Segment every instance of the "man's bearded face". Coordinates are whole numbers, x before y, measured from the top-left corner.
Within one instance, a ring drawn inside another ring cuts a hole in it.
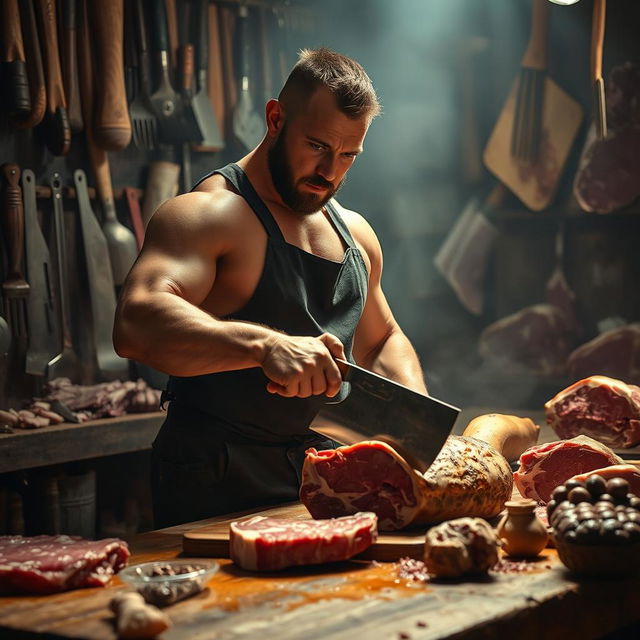
[[[342,186],[344,180],[335,185],[317,174],[303,176],[296,179],[286,148],[287,125],[285,124],[277,138],[268,152],[268,164],[273,183],[284,203],[294,211],[301,214],[308,214],[317,212],[329,201]],[[307,185],[319,188],[323,191],[314,192],[304,187]]]

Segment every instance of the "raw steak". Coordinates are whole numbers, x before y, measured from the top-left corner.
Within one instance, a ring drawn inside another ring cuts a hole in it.
[[[579,434],[587,435],[607,445],[617,447],[630,447],[640,442],[640,387],[629,385],[619,380],[602,376],[590,376],[571,385],[559,393],[545,404],[545,410],[547,422],[561,438],[570,438]]]
[[[278,570],[291,566],[317,564],[346,560],[368,548],[377,538],[377,516],[373,513],[357,513],[352,516],[323,520],[297,520],[256,516],[246,520],[230,523],[230,556],[236,564],[247,570],[266,571]]]
[[[104,586],[114,574],[124,567],[130,554],[126,542],[115,538],[92,541],[75,536],[59,535],[54,536],[40,535],[32,537],[12,536],[0,536],[0,594],[19,593],[46,594],[77,588]]]
[[[570,378],[576,380],[596,374],[622,379],[635,384],[640,383],[640,323],[632,323],[605,332],[577,348],[568,357],[568,367]]]
[[[314,518],[343,516],[365,510],[377,513],[381,530],[396,530],[412,525],[433,523],[464,516],[491,517],[497,515],[512,492],[512,474],[507,460],[493,445],[512,449],[516,440],[529,446],[537,436],[537,428],[530,420],[494,414],[473,420],[469,432],[487,439],[464,436],[450,436],[435,461],[424,475],[411,468],[395,450],[383,442],[371,441],[320,452],[309,448],[303,467],[300,499]]]
[[[573,329],[571,319],[567,317],[563,310],[551,304],[537,304],[525,308],[518,312],[494,322],[483,330],[479,338],[479,354],[487,360],[492,360],[506,367],[518,366],[535,373],[547,376],[562,374],[566,367],[566,362],[573,340]]]
[[[614,465],[577,475],[572,478],[580,481],[584,481],[589,477],[595,475],[599,475],[606,480],[616,477],[620,477],[626,479],[629,483],[629,490],[636,495],[640,496],[640,471],[636,466],[629,464]]]
[[[586,436],[578,436],[569,440],[564,440],[531,447],[520,456],[520,467],[513,475],[516,486],[522,496],[547,503],[554,488],[562,484],[571,477],[578,474],[608,466],[622,463],[622,460],[604,445]]]

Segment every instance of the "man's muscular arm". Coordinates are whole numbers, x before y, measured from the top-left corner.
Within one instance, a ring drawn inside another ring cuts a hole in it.
[[[318,337],[292,337],[258,324],[220,319],[198,307],[214,285],[218,262],[230,248],[233,194],[190,193],[167,201],[154,215],[148,227],[143,250],[127,278],[119,300],[114,329],[114,345],[119,355],[140,361],[171,375],[189,376],[261,366],[269,380],[269,391],[283,395],[303,397],[317,393],[336,394],[340,385],[340,375],[332,357],[343,354],[341,342],[329,334]]]
[[[345,211],[345,215],[355,239],[364,250],[364,258],[369,271],[369,284],[366,304],[355,335],[353,351],[356,362],[362,366],[400,383],[420,393],[428,394],[419,360],[415,350],[395,319],[381,287],[383,260],[382,251],[378,240],[372,228],[362,217],[353,212]]]

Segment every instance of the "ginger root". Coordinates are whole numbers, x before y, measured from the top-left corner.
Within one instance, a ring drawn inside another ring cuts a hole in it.
[[[127,592],[116,595],[110,602],[109,606],[116,616],[116,627],[119,637],[127,639],[135,639],[152,638],[171,627],[171,622],[167,615],[154,606],[147,604],[142,596],[136,592]]]

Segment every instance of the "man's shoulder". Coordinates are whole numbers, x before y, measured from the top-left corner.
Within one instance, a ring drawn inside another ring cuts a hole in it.
[[[331,202],[339,213],[355,240],[362,243],[366,243],[370,242],[372,238],[375,238],[375,232],[362,213],[346,208],[342,205],[333,197]]]

